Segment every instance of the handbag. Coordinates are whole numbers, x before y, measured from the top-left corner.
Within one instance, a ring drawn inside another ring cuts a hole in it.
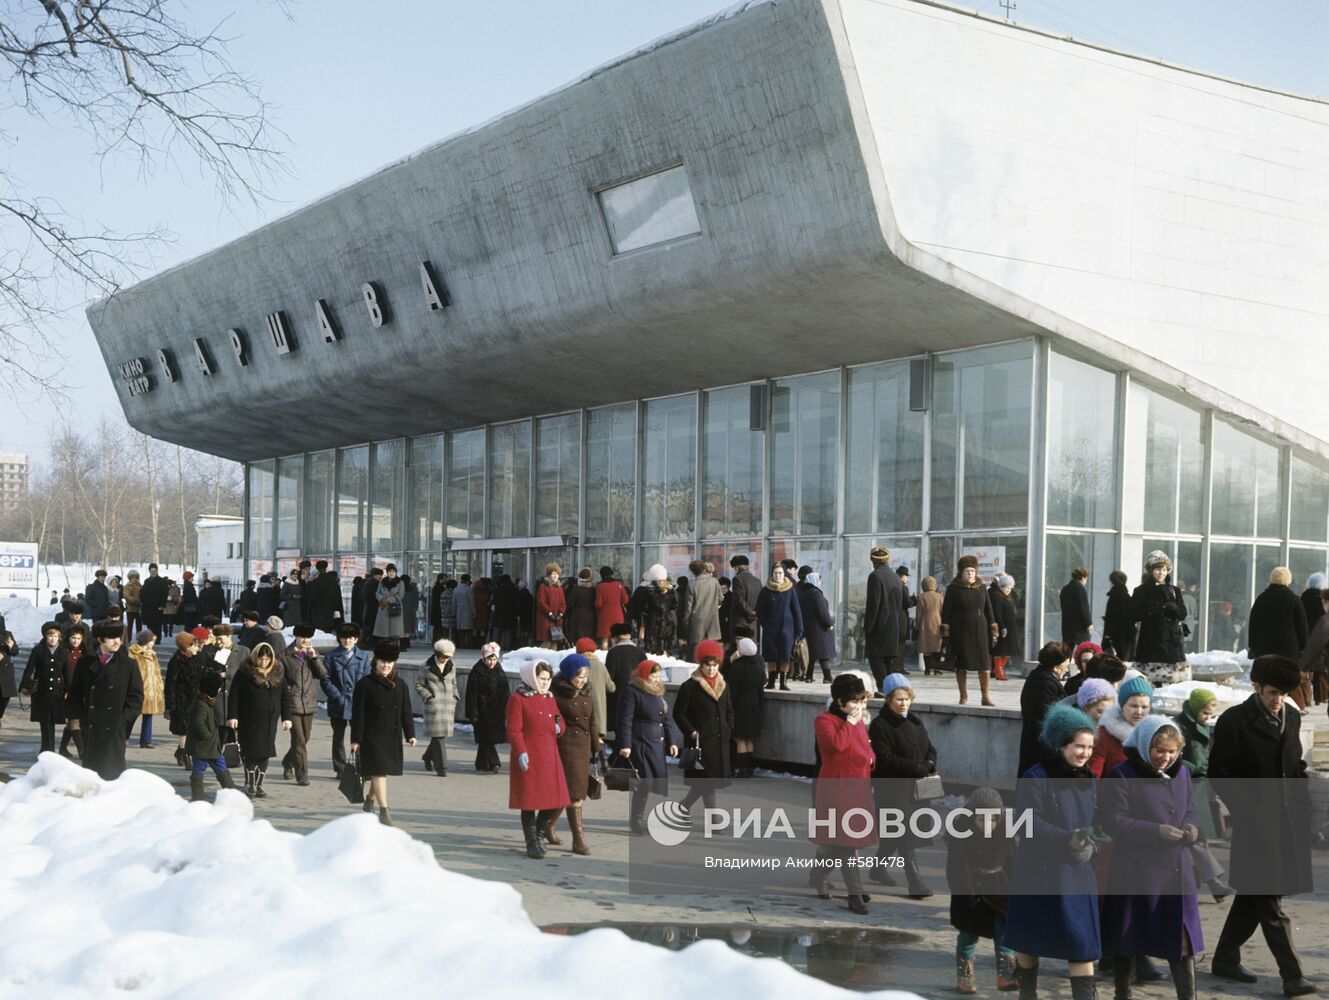
[[[685,770],[704,771],[704,766],[698,738],[694,742],[693,746],[685,747],[680,756],[680,766]]]
[[[915,779],[913,789],[913,801],[932,801],[944,797],[944,789],[941,777],[935,773],[921,778]]]
[[[597,800],[601,799],[604,786],[604,782],[601,776],[598,764],[595,764],[589,769],[586,798],[593,800]]]
[[[563,642],[565,638],[564,630],[559,625],[551,625],[550,630],[550,641],[555,642]]]
[[[236,731],[228,727],[227,731],[231,739],[222,745],[222,757],[228,770],[232,770],[241,767],[241,755],[239,746],[236,740]]]
[[[344,765],[338,784],[339,790],[351,804],[359,804],[364,803],[363,782],[359,774],[359,753]]]
[[[612,791],[619,791],[632,792],[640,782],[640,774],[630,760],[616,755],[606,769],[603,776],[605,787]]]
[[[393,603],[388,605],[387,611],[389,617],[400,617],[403,613],[402,605],[399,603]]]

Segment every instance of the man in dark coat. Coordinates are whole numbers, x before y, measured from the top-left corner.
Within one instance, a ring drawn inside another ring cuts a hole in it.
[[[763,587],[762,582],[749,571],[749,561],[746,556],[738,555],[730,558],[730,566],[735,572],[730,584],[732,599],[730,618],[730,627],[745,625],[752,629],[755,638],[757,631],[756,603]]]
[[[226,614],[226,597],[219,580],[212,578],[204,581],[203,586],[198,598],[198,609],[200,617],[215,617],[222,620]]]
[[[55,621],[49,621],[42,625],[43,640],[32,648],[21,682],[20,691],[30,698],[30,720],[38,722],[40,727],[42,752],[55,750],[55,727],[65,720],[66,683],[65,678],[65,652],[61,646],[62,629]],[[0,667],[12,673],[12,665],[7,658],[0,660]]]
[[[110,605],[110,593],[105,582],[107,572],[104,568],[96,571],[94,581],[85,587],[84,600],[84,610],[87,616],[91,621],[96,622],[105,618]]]
[[[286,676],[283,697],[283,718],[291,720],[289,752],[283,757],[284,779],[295,777],[297,785],[309,786],[307,747],[318,706],[319,683],[327,674],[322,658],[314,651],[312,640],[315,628],[308,624],[297,624],[293,629],[294,640],[289,648],[276,654]]]
[[[1291,589],[1291,572],[1285,567],[1277,567],[1271,572],[1269,586],[1255,600],[1251,609],[1248,627],[1249,646],[1248,655],[1253,659],[1266,655],[1277,655],[1296,661],[1305,647],[1308,636],[1308,626],[1304,607],[1300,599]]]
[[[637,666],[647,657],[644,651],[632,641],[632,626],[627,621],[610,625],[611,645],[605,655],[605,666],[615,690],[607,694],[606,714],[607,724],[611,728],[617,719],[618,695],[629,684]]]
[[[352,585],[350,614],[352,623],[363,626],[363,600],[364,581],[362,576],[355,576]]]
[[[518,619],[518,592],[510,574],[503,573],[496,578],[492,597],[491,626],[496,640],[502,648],[511,648],[516,640]],[[437,618],[437,611],[433,612]]]
[[[834,634],[834,620],[826,598],[820,587],[820,575],[806,565],[798,570],[799,582],[796,587],[796,594],[800,608],[808,651],[808,662],[803,680],[812,681],[814,665],[820,665],[823,682],[828,684],[832,681],[830,666],[837,656]]]
[[[1061,589],[1059,598],[1060,602],[1062,642],[1073,648],[1081,642],[1090,640],[1092,631],[1092,613],[1087,590],[1087,580],[1090,572],[1084,567],[1076,567],[1072,572],[1070,582]]]
[[[236,638],[236,643],[251,652],[260,643],[266,641],[267,631],[262,627],[257,611],[245,611],[242,616],[242,627]]]
[[[238,596],[236,602],[236,606],[241,614],[247,611],[257,611],[257,595],[255,590],[256,580],[247,580],[242,591]]]
[[[1326,577],[1324,573],[1316,572],[1308,576],[1306,589],[1301,593],[1301,599],[1306,615],[1308,636],[1314,633],[1316,626],[1325,613],[1322,603],[1322,590],[1326,585]],[[1318,705],[1329,698],[1329,662],[1322,651],[1314,656],[1305,659],[1301,668],[1309,673],[1312,681],[1314,703]]]
[[[335,572],[329,571],[327,560],[319,560],[315,565],[317,573],[309,585],[310,600],[309,609],[309,621],[317,630],[335,635],[344,618],[339,576]]]
[[[1063,682],[1069,670],[1071,651],[1063,642],[1048,642],[1038,653],[1038,664],[1027,677],[1021,690],[1020,700],[1022,721],[1017,778],[1041,759],[1044,750],[1040,742],[1041,729],[1048,709],[1065,696]]]
[[[144,687],[138,667],[122,648],[123,630],[119,624],[104,623],[93,628],[97,652],[84,655],[77,663],[67,701],[70,716],[79,720],[84,742],[82,763],[107,780],[113,780],[125,771],[125,733],[139,715],[144,701]]]
[[[378,589],[384,575],[384,569],[376,567],[370,571],[365,580],[362,595],[363,604],[361,621],[362,633],[367,636],[372,636],[379,608]]]
[[[1259,927],[1277,962],[1286,997],[1316,992],[1315,986],[1304,978],[1301,962],[1292,941],[1292,923],[1281,907],[1281,896],[1313,891],[1310,844],[1311,810],[1300,733],[1301,714],[1287,703],[1287,695],[1301,684],[1297,663],[1277,655],[1256,658],[1250,675],[1255,691],[1245,702],[1222,712],[1214,729],[1209,760],[1209,778],[1233,816],[1229,880],[1236,893],[1214,953],[1212,971],[1218,977],[1249,984],[1258,978],[1241,964],[1240,950]]]
[[[1119,658],[1128,661],[1134,660],[1136,647],[1136,628],[1131,601],[1131,594],[1127,586],[1128,578],[1122,570],[1114,570],[1109,574],[1110,587],[1104,617],[1103,648]]]
[[[158,574],[158,565],[153,563],[148,565],[148,577],[142,584],[140,592],[140,606],[143,625],[159,637],[162,635],[163,608],[169,592],[169,582]]]
[[[901,623],[904,608],[900,578],[889,566],[889,550],[883,547],[874,547],[869,554],[874,568],[868,578],[864,619],[865,653],[879,692],[885,678],[897,669]]]

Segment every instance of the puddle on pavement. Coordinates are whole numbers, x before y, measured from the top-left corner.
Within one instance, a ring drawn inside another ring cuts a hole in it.
[[[678,951],[700,940],[717,940],[748,956],[778,958],[801,972],[840,987],[861,991],[898,988],[899,972],[892,969],[892,960],[921,939],[917,935],[873,928],[784,928],[734,924],[608,922],[552,925],[541,928],[547,934],[570,936],[601,928],[614,928],[633,939]]]

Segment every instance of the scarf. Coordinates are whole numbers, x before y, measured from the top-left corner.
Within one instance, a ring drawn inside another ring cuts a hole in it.
[[[647,677],[643,677],[639,674],[632,678],[630,682],[632,686],[645,693],[659,697],[663,697],[665,692],[663,678],[653,682]]]
[[[382,675],[376,670],[371,671],[371,675],[375,681],[386,688],[391,689],[395,687],[396,677],[396,668],[394,664],[392,672],[387,675]]]
[[[768,580],[765,585],[767,589],[782,593],[791,589],[792,583],[786,578],[778,584],[773,580]]]

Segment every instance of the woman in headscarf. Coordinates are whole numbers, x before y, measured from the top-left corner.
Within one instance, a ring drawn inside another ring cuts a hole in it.
[[[141,710],[140,749],[155,749],[152,739],[153,727],[153,717],[165,711],[163,675],[155,649],[156,637],[150,629],[142,628],[129,648],[128,653],[139,669],[144,689],[144,700]],[[126,741],[132,736],[133,725],[132,720],[126,727]]]
[[[263,642],[256,647],[231,684],[227,702],[227,726],[236,731],[246,776],[245,793],[254,799],[267,797],[263,784],[269,760],[276,755],[276,734],[279,726],[288,732],[292,724],[283,707],[284,671],[270,644]]]
[[[365,799],[364,811],[373,813],[374,801],[378,802],[380,823],[393,826],[388,806],[387,777],[401,775],[403,767],[403,741],[414,748],[416,742],[410,697],[406,686],[397,675],[398,645],[393,641],[380,641],[375,645],[372,672],[357,682],[353,695],[351,727],[351,751],[357,754],[357,772],[362,780],[368,780],[370,787]]]
[[[475,764],[477,772],[497,774],[502,770],[496,744],[507,742],[506,725],[506,708],[510,693],[509,682],[500,661],[501,650],[498,644],[491,642],[481,647],[481,657],[471,669],[465,691],[465,712],[473,727],[473,735],[478,747]]]
[[[542,859],[545,855],[539,831],[548,829],[559,814],[569,803],[569,793],[557,740],[566,727],[550,689],[554,669],[545,661],[526,661],[520,671],[522,682],[507,704],[506,719],[508,738],[511,750],[509,809],[519,809],[528,858]]]
[[[573,853],[586,856],[591,853],[585,839],[582,806],[588,792],[590,764],[604,742],[595,717],[595,704],[590,692],[590,677],[591,663],[586,655],[575,653],[565,656],[559,663],[557,676],[552,679],[551,691],[564,724],[557,741],[570,801],[567,813],[573,840]],[[562,843],[555,831],[557,814],[539,832],[549,843],[556,846]]]

